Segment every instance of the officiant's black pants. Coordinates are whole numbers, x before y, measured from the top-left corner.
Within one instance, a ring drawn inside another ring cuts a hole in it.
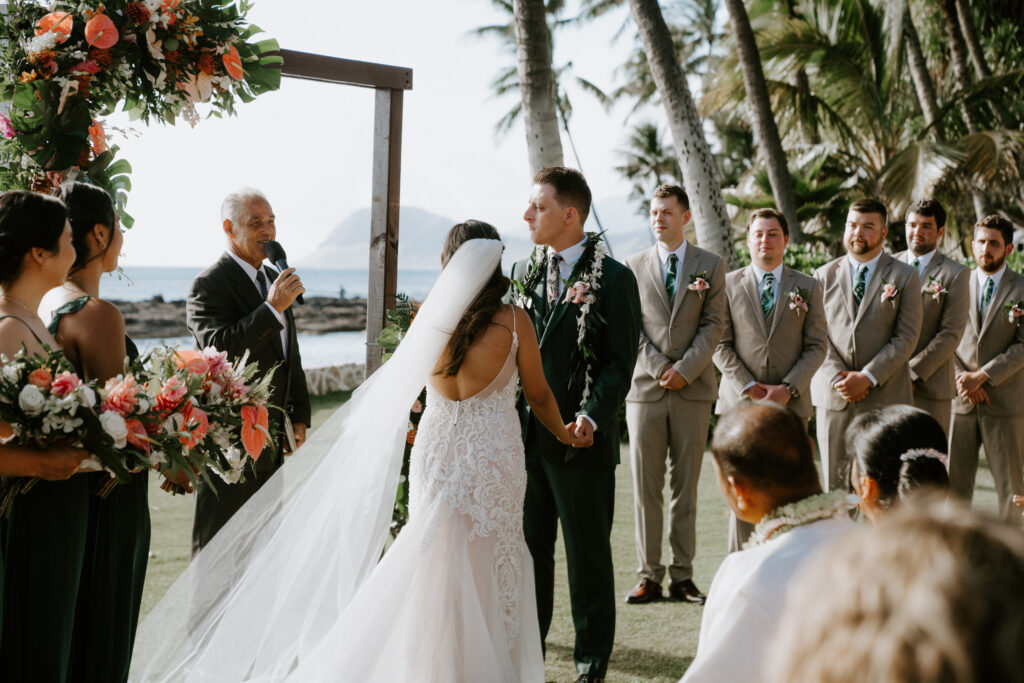
[[[532,459],[527,464],[528,481],[524,510],[524,532],[534,563],[538,613],[542,642],[546,640],[553,612],[554,552],[559,520],[562,526],[567,562],[572,614],[576,635],[574,657],[578,673],[604,677],[613,644],[615,625],[615,605],[614,576],[610,538],[614,508],[615,466],[589,467],[563,463],[555,459],[541,457]]]

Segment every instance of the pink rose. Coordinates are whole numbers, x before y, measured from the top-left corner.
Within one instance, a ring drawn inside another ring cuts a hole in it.
[[[894,300],[899,291],[892,282],[884,284],[882,293],[880,299],[881,303]]]
[[[34,370],[29,374],[28,379],[29,384],[33,385],[40,388],[45,389],[51,386],[53,379],[51,371],[43,366]]]
[[[130,415],[136,406],[138,389],[136,385],[134,375],[130,374],[123,378],[116,377],[108,379],[101,394],[102,398],[101,410],[115,412],[124,417]]]
[[[73,393],[78,387],[82,386],[82,382],[78,376],[70,372],[65,371],[58,374],[54,379],[50,389],[52,395],[59,396],[64,396]]]
[[[177,376],[173,376],[166,380],[163,385],[160,392],[156,399],[155,404],[159,410],[168,410],[177,406],[185,396],[187,392],[187,386]]]

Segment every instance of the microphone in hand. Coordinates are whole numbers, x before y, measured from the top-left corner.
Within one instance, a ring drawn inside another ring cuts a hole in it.
[[[264,243],[265,256],[282,272],[289,268],[286,258],[285,252],[282,246],[276,241],[271,240]],[[296,300],[299,305],[304,304],[303,296],[300,294]]]

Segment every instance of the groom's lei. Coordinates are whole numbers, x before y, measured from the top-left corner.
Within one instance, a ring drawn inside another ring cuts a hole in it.
[[[568,387],[570,394],[580,393],[579,407],[583,408],[589,398],[593,380],[591,373],[593,364],[597,357],[597,349],[606,321],[599,311],[591,307],[598,302],[604,258],[609,253],[601,233],[587,232],[582,256],[574,269],[574,277],[565,282],[564,302],[580,306],[577,318],[578,343],[570,356],[570,374]],[[514,289],[513,298],[517,305],[529,309],[531,305],[529,294],[540,282],[545,262],[545,247],[537,246],[532,250],[527,271],[522,280],[513,280]]]

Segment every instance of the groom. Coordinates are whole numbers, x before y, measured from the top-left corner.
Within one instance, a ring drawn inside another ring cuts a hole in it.
[[[524,513],[524,534],[533,558],[542,642],[546,637],[552,617],[554,574],[554,550],[559,521],[563,530],[576,639],[574,656],[580,683],[603,681],[614,638],[615,598],[610,535],[614,508],[615,466],[619,461],[618,412],[628,390],[637,354],[640,329],[640,304],[636,279],[626,267],[609,257],[600,236],[584,234],[583,226],[591,206],[591,192],[582,174],[572,169],[552,166],[536,174],[525,218],[535,248],[532,256],[512,266],[515,299],[530,313],[539,340],[545,374],[566,422],[575,421],[576,433],[588,447],[567,451],[532,414],[526,402],[520,401],[528,476]]]

